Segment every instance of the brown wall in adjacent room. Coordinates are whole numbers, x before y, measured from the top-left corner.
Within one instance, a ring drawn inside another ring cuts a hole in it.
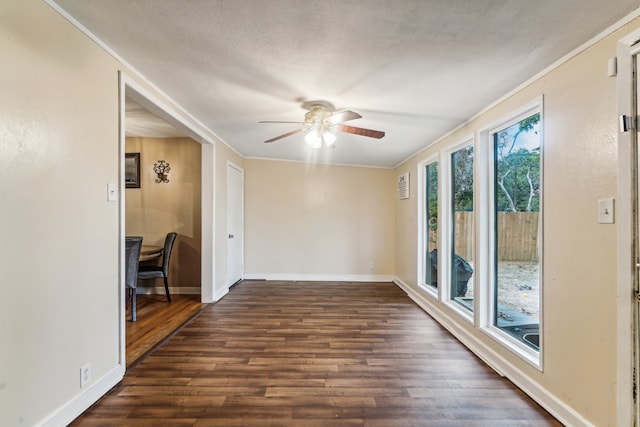
[[[201,145],[190,138],[126,138],[126,153],[140,153],[141,184],[140,188],[126,188],[125,211],[126,235],[143,235],[143,244],[162,246],[167,233],[172,231],[179,233],[171,257],[169,280],[170,287],[200,287],[201,281]],[[155,183],[157,176],[152,169],[159,160],[165,160],[171,167],[168,183]],[[161,286],[161,282],[154,285]]]

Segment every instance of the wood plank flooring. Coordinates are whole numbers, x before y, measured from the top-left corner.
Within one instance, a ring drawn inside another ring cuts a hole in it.
[[[200,295],[172,295],[172,303],[168,303],[164,294],[162,295],[137,295],[137,322],[131,322],[131,306],[127,307],[126,318],[126,366],[130,366],[154,347],[170,335],[186,322],[203,309],[207,305],[200,302]]]
[[[123,381],[71,425],[76,426],[276,426],[316,427],[325,426],[510,426],[561,426],[558,422],[506,379],[500,377],[472,354],[407,297],[395,284],[387,283],[243,281],[219,302],[211,305],[161,346],[128,371]]]

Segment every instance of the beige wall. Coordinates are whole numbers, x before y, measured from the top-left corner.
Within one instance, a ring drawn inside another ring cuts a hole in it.
[[[251,277],[271,278],[282,277],[312,278],[317,275],[324,276],[391,276],[394,272],[394,219],[395,175],[392,170],[382,169],[319,165],[263,160],[245,160],[245,240],[246,274]]]
[[[90,361],[94,381],[110,373],[118,363],[119,249],[118,202],[107,202],[107,182],[118,183],[119,164],[117,63],[43,2],[16,0],[4,0],[0,5],[0,93],[0,233],[3,243],[0,247],[1,272],[0,329],[0,426],[34,425],[81,393],[79,382],[79,367]]]
[[[189,138],[126,138],[126,152],[140,153],[141,173],[141,188],[126,188],[125,218],[126,234],[144,236],[143,244],[163,246],[166,234],[173,231],[178,234],[171,257],[169,283],[170,287],[193,287],[200,288],[201,259],[201,145]],[[156,183],[153,167],[158,160],[164,160],[170,164],[169,183]],[[139,284],[143,286],[162,286],[161,279],[156,283]]]
[[[122,197],[116,202],[107,202],[107,183],[120,183],[119,98],[119,71],[125,72],[128,83],[174,112],[182,111],[177,105],[99,47],[44,2],[35,0],[6,0],[0,3],[0,51],[5,66],[0,67],[0,229],[3,241],[0,251],[3,296],[0,300],[0,341],[6,344],[0,355],[0,425],[64,425],[114,385],[124,374],[119,336],[124,320],[120,307],[124,299],[120,280],[123,230],[119,225]],[[201,244],[210,254],[220,235],[214,233],[227,218],[212,213],[199,222],[207,228],[207,245]],[[208,208],[213,206],[213,188],[226,173],[211,165],[202,197]],[[201,140],[214,142],[216,146],[206,145],[208,154],[218,151],[224,158],[230,150],[205,129],[194,123]],[[180,224],[171,220],[165,224],[182,227],[180,233],[197,239],[197,210],[194,206],[194,216]],[[91,380],[85,388],[80,389],[80,366],[91,364]],[[171,178],[179,182],[182,171],[174,169]],[[214,284],[213,273],[207,273],[212,295]],[[202,264],[214,265],[210,256]],[[215,208],[226,208],[222,202]]]
[[[540,372],[506,350],[476,328],[458,318],[441,304],[426,296],[416,285],[417,186],[413,186],[411,200],[397,202],[396,275],[416,293],[423,296],[435,310],[440,310],[446,318],[511,364],[528,378],[541,386],[593,424],[599,426],[616,426],[616,226],[597,224],[597,202],[600,197],[616,196],[617,154],[616,143],[617,137],[616,118],[617,104],[616,79],[607,77],[607,61],[616,55],[616,42],[631,29],[639,28],[637,19],[633,24],[609,37],[528,86],[449,136],[397,168],[398,173],[409,171],[415,175],[418,162],[507,116],[540,95],[544,95],[544,251],[543,255],[544,281],[543,308],[544,371]]]

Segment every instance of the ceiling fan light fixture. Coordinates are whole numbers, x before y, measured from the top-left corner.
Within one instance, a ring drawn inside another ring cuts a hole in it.
[[[330,147],[334,146],[336,139],[336,135],[329,131],[324,126],[320,125],[321,126],[313,126],[311,130],[305,135],[305,140],[311,147],[316,148],[320,148],[323,146]]]
[[[322,135],[317,130],[313,129],[305,135],[305,140],[311,147],[316,148],[320,148],[322,145]]]
[[[324,131],[322,135],[322,139],[324,143],[324,145],[330,147],[334,146],[336,139],[336,135],[329,131]]]

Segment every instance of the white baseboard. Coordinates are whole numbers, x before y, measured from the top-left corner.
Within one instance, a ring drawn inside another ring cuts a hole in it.
[[[112,388],[123,379],[125,370],[122,365],[118,365],[87,388],[49,415],[35,424],[35,426],[50,427],[56,427],[68,425],[102,397]]]
[[[201,287],[197,286],[192,287],[169,287],[170,294],[181,295],[196,295],[201,294]],[[165,291],[164,286],[144,287],[138,286],[136,289],[136,294],[141,295],[151,295],[160,294],[164,295]]]
[[[552,415],[565,425],[574,426],[595,427],[595,426],[537,382],[500,355],[485,345],[472,334],[458,325],[456,320],[452,318],[429,300],[396,277],[393,281],[419,306],[430,315],[471,351],[500,375],[506,377],[525,393],[543,407]]]
[[[226,295],[228,294],[230,288],[226,287],[225,288],[215,291],[214,296],[214,301],[218,301]]]
[[[314,274],[278,273],[253,273],[244,275],[244,280],[262,280],[285,281],[328,281],[339,282],[343,281],[350,282],[393,282],[394,278],[393,276],[383,275],[362,275],[356,274],[352,275]]]

